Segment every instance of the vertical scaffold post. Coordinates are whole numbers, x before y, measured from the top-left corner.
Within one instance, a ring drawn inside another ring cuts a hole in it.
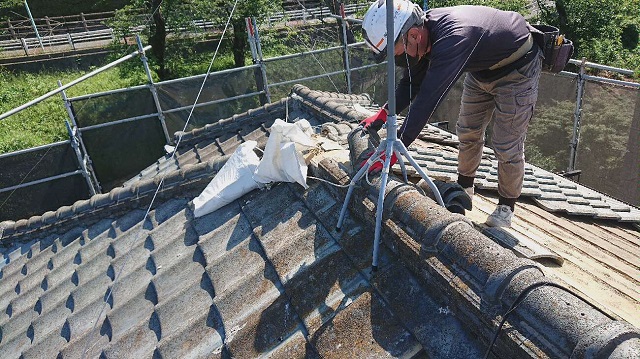
[[[570,156],[569,161],[568,172],[575,170],[577,153],[578,144],[579,144],[581,120],[582,108],[582,102],[584,91],[585,77],[584,79],[585,70],[586,58],[583,58],[580,66],[580,70],[578,75],[577,88],[577,92],[576,105],[574,113],[574,118],[573,135],[572,140],[570,146]]]
[[[136,39],[138,47],[138,51],[149,83],[149,88],[151,92],[156,108],[158,114],[158,118],[161,124],[165,137],[167,145],[172,143],[166,124],[164,113],[161,107],[156,86],[155,85],[150,69],[148,65],[148,61],[139,35],[136,35]]]
[[[42,40],[40,36],[34,19],[30,11],[30,9],[28,5],[27,0],[24,1],[24,2],[26,10],[30,20],[36,36],[41,48],[43,52],[45,51]]]
[[[249,36],[253,36],[256,49],[257,63],[259,65],[262,76],[263,87],[267,103],[271,103],[271,99],[269,87],[267,77],[266,70],[266,66],[263,60],[263,56],[261,46],[260,38],[257,23],[255,18],[249,18],[251,20],[246,24],[251,25],[249,31]]]
[[[348,94],[352,94],[351,76],[349,48],[349,43],[347,35],[347,27],[348,23],[347,23],[344,3],[340,3],[340,12],[342,19],[341,18],[342,35],[344,50],[344,61],[346,74],[347,88]]]
[[[63,89],[61,93],[65,108],[69,117],[71,124],[70,126],[67,120],[66,124],[72,147],[75,153],[79,165],[83,172],[83,175],[87,183],[92,196],[98,193],[101,193],[101,187],[97,178],[95,175],[95,171],[81,136],[81,133],[78,128],[74,112],[71,103]],[[58,79],[57,85],[62,88],[62,82]]]
[[[264,71],[264,65],[261,60],[258,54],[256,37],[255,35],[254,24],[251,17],[246,17],[245,22],[249,44],[252,56],[252,64],[258,64],[258,68],[254,69],[254,76],[258,92],[259,91],[264,93],[259,96],[261,105],[263,105],[269,102],[268,88],[267,88],[265,80],[266,78],[266,74]]]

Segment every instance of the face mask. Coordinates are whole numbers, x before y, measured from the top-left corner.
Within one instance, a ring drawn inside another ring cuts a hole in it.
[[[395,56],[395,60],[396,66],[407,68],[408,67],[413,67],[418,64],[419,60],[417,57],[411,56],[405,53],[398,55]]]

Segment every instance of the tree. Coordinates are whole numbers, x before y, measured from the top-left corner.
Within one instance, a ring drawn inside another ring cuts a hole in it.
[[[177,75],[173,70],[178,64],[183,62],[182,57],[195,55],[194,47],[207,37],[220,37],[224,28],[231,15],[230,25],[227,34],[231,31],[233,57],[235,67],[245,66],[245,59],[247,39],[244,18],[250,16],[265,18],[278,5],[266,0],[244,1],[238,0],[237,5],[234,10],[234,0],[194,0],[187,2],[176,0],[133,0],[130,4],[116,12],[116,16],[111,25],[121,37],[125,37],[133,32],[138,28],[142,28],[141,34],[152,46],[150,57],[160,80],[171,78]],[[198,23],[208,24],[204,29]]]
[[[231,16],[231,24],[233,28],[233,54],[235,67],[240,67],[245,66],[245,57],[247,46],[247,35],[245,21],[245,17],[255,17],[259,20],[264,20],[275,11],[282,8],[281,2],[266,0],[238,1],[235,9],[232,13],[234,1],[230,0],[214,0],[213,3],[215,8],[222,10],[216,13],[219,15],[218,22],[223,23]]]
[[[640,68],[640,48],[638,44],[638,30],[640,26],[640,18],[638,14],[640,7],[640,0],[565,0],[545,1],[537,0],[540,11],[540,21],[557,27],[570,39],[574,42],[575,50],[574,57],[585,57],[590,61],[621,67],[636,69]]]

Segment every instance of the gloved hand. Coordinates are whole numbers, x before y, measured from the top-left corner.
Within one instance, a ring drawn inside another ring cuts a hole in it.
[[[372,129],[376,131],[376,132],[380,130],[387,119],[388,113],[385,108],[381,108],[376,114],[367,118],[360,122],[360,125],[366,130]]]
[[[383,168],[384,162],[386,157],[383,153],[382,156],[375,162],[371,165],[369,169],[369,173],[376,173],[382,170]],[[397,164],[397,158],[395,154],[396,153],[393,153],[390,160],[390,167],[392,167],[396,162]],[[374,152],[372,152],[367,155],[367,160],[363,161],[360,165],[359,167],[362,168],[366,163],[368,159],[372,156]]]

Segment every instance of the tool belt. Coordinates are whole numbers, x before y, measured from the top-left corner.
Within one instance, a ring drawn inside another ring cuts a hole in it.
[[[536,57],[541,50],[535,43],[535,42],[530,35],[529,37],[521,47],[510,55],[510,56],[504,59],[487,69],[473,72],[473,76],[478,80],[484,82],[492,82],[508,74],[514,70],[522,67],[526,65]]]
[[[559,29],[550,25],[536,24],[530,26],[534,29],[531,33],[535,41],[540,47],[542,49],[544,57],[542,70],[547,72],[556,73],[562,71],[572,56],[574,48],[572,41],[568,40],[564,36],[559,34]]]
[[[525,42],[519,49],[514,52],[508,57],[500,61],[489,68],[489,70],[495,70],[506,66],[516,61],[521,58],[530,51],[534,43],[533,38],[530,33],[529,36]]]

